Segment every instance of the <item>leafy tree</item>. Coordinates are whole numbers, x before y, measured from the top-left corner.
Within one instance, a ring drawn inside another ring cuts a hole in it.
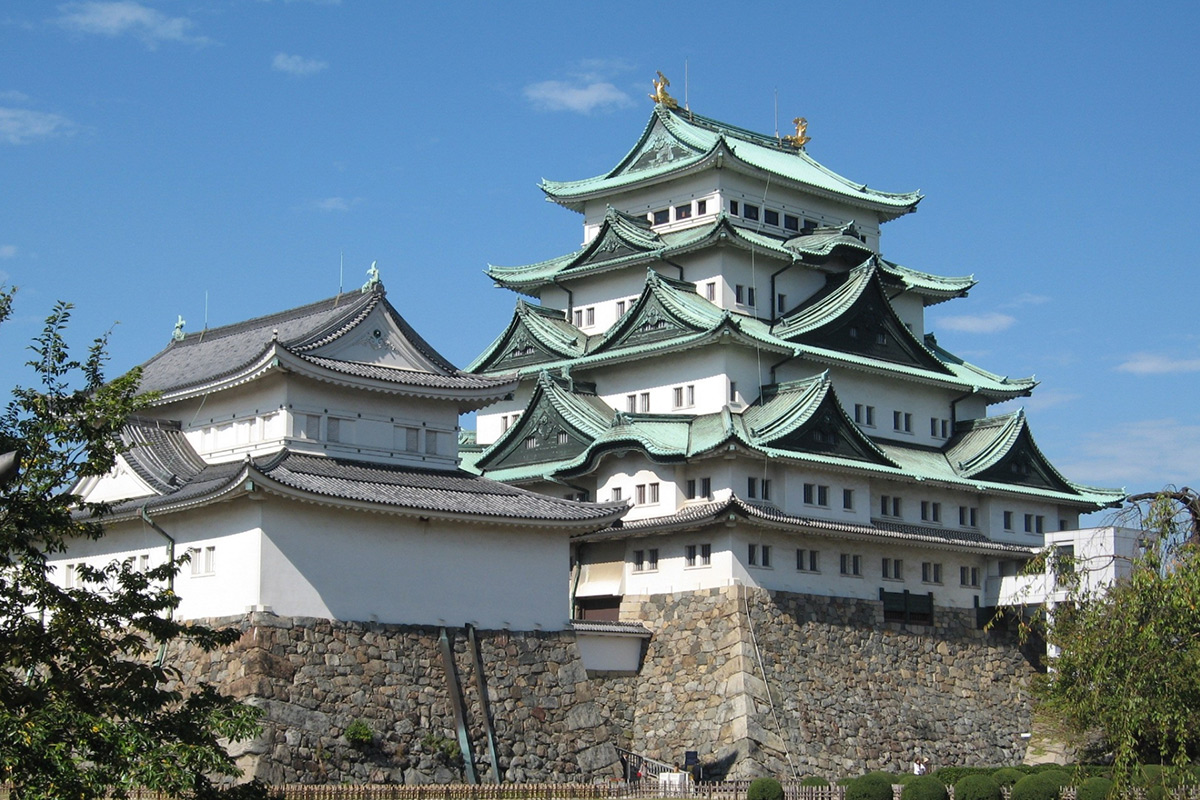
[[[238,633],[177,622],[170,617],[179,600],[167,586],[186,558],[140,573],[129,562],[79,570],[75,588],[63,588],[48,560],[62,555],[71,541],[102,538],[105,505],[83,502],[73,491],[81,479],[108,473],[122,450],[120,431],[125,421],[148,401],[137,393],[137,370],[109,382],[104,378],[107,334],[95,340],[83,362],[71,358],[65,336],[71,305],[58,303],[29,349],[40,386],[16,388],[0,419],[0,454],[16,450],[20,466],[0,490],[0,780],[14,782],[16,799],[122,797],[138,786],[182,796],[214,796],[213,777],[237,775],[237,768],[218,740],[242,740],[256,731],[257,712],[201,684],[180,692],[180,673],[156,654],[170,642],[192,643],[208,650],[233,643]],[[11,314],[13,291],[0,286],[0,323]]]
[[[1069,602],[1056,608],[1046,630],[1047,642],[1059,649],[1050,662],[1050,670],[1038,687],[1039,699],[1076,734],[1098,730],[1115,758],[1114,778],[1118,785],[1127,784],[1140,760],[1183,767],[1200,747],[1200,619],[1200,496],[1186,488],[1131,497],[1135,524],[1146,532],[1141,555],[1135,560],[1129,578],[1106,590],[1085,590],[1085,581],[1077,582]]]

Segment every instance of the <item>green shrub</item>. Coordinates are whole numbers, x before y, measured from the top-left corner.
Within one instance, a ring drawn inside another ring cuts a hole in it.
[[[948,794],[947,789],[940,779],[932,775],[918,776],[906,784],[902,792],[902,800],[948,800]]]
[[[898,783],[899,777],[897,774],[881,770],[880,770],[867,773],[867,776],[874,776],[882,778],[886,780],[891,784],[895,784]]]
[[[750,785],[747,794],[747,800],[783,800],[784,796],[784,792],[782,786],[778,780],[770,777],[761,777],[753,780]]]
[[[1113,787],[1113,782],[1107,778],[1101,777],[1088,777],[1076,788],[1076,800],[1105,800]]]
[[[994,771],[991,776],[995,781],[1003,787],[1012,787],[1016,782],[1025,777],[1027,773],[1019,769],[1011,767],[1004,767]]]
[[[964,777],[970,775],[982,774],[986,775],[992,772],[994,768],[988,767],[941,767],[933,772],[932,775],[937,778],[946,786],[956,786],[959,781]]]
[[[902,785],[906,785],[920,776],[914,773],[903,773],[896,779],[896,783]]]
[[[800,784],[801,786],[822,787],[829,787],[829,781],[821,776],[809,775],[801,779]]]
[[[1048,771],[1029,775],[1022,778],[1013,785],[1010,800],[1058,800],[1062,786],[1069,782],[1069,776],[1060,771]],[[1059,780],[1061,776],[1066,776],[1066,781]]]
[[[954,784],[955,800],[1002,800],[1002,794],[1001,785],[991,776],[984,774],[970,774],[962,777]]]
[[[374,740],[374,735],[367,723],[360,719],[357,719],[350,723],[345,729],[343,734],[348,743],[354,746],[362,746],[370,744]]]
[[[1133,777],[1135,785],[1142,787],[1149,787],[1162,784],[1163,770],[1162,765],[1150,764],[1146,764],[1136,770]]]
[[[853,780],[846,787],[845,800],[892,800],[893,796],[892,783],[890,776],[885,777],[886,774],[872,773]]]

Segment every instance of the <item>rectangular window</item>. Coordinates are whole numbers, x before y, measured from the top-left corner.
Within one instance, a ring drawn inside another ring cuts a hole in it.
[[[784,229],[792,231],[799,231],[799,218],[793,215],[788,214],[784,214]]]
[[[797,570],[808,572],[819,572],[819,551],[813,550],[797,549]]]
[[[637,484],[635,487],[635,504],[641,505],[646,503],[647,494],[646,492],[646,484]]]
[[[749,544],[747,552],[747,562],[749,566],[757,566],[758,558],[758,544]]]
[[[637,395],[631,394],[626,396],[626,408],[628,413],[636,413],[637,409]]]
[[[711,565],[711,544],[703,544],[701,545],[688,545],[685,550],[686,556],[686,566],[691,567]]]
[[[439,452],[439,432],[431,430],[425,430],[425,450],[426,454],[435,455]]]
[[[771,567],[771,545],[761,545],[761,557],[762,565],[765,569]]]
[[[669,209],[661,209],[653,212],[653,224],[658,225],[667,223],[669,220]]]
[[[854,489],[843,489],[843,509],[848,510],[853,510],[854,506]]]
[[[190,559],[190,571],[193,576],[209,575],[214,574],[215,568],[215,547],[210,546],[203,549],[203,551],[199,548],[188,548],[187,552]]]
[[[640,393],[640,410],[644,413],[648,413],[650,410],[650,395],[648,392]]]
[[[940,502],[921,501],[921,519],[925,521],[940,522]]]
[[[739,304],[739,305],[744,303],[745,288],[743,285],[737,284],[735,287],[735,303]]]
[[[901,517],[901,498],[889,496],[881,496],[880,509],[881,516]]]
[[[622,300],[616,302],[616,314],[618,318],[624,315],[626,311],[626,301]]]
[[[685,398],[687,407],[691,407],[695,405],[695,385],[686,385],[686,396]]]
[[[803,502],[807,505],[815,505],[815,498],[816,484],[806,483],[803,486]]]
[[[690,203],[688,204],[675,207],[675,216],[676,220],[685,220],[691,218],[692,214],[692,208]]]
[[[753,221],[759,221],[759,212],[760,210],[758,206],[745,203],[743,203],[743,208],[742,215],[745,219]]]
[[[737,385],[735,381],[730,381],[729,386],[729,403],[737,403]]]
[[[842,553],[840,556],[840,574],[848,576],[861,576],[861,556],[852,554]]]
[[[585,309],[585,326],[595,326],[595,307],[589,307]]]
[[[750,307],[755,307],[756,305],[755,287],[751,286],[746,289],[746,305]]]
[[[644,550],[634,550],[634,572],[653,571],[658,569],[658,550],[654,548]]]
[[[144,572],[148,571],[150,567],[149,564],[149,554],[142,554],[139,558],[139,571]]]
[[[912,414],[899,411],[893,411],[893,426],[895,431],[912,433]]]
[[[934,562],[922,562],[922,581],[927,583],[942,584],[942,564]]]
[[[729,212],[731,216],[739,216],[739,205],[738,201],[734,200],[730,200],[729,205]]]
[[[757,494],[757,479],[752,476],[747,479],[747,497],[751,499],[755,499]]]
[[[682,408],[684,405],[684,389],[682,386],[673,388],[673,408]]]
[[[622,500],[622,487],[614,487],[611,491],[611,497],[612,501],[617,502]]]
[[[574,323],[577,328],[581,328],[583,325],[583,313],[582,309],[576,309],[574,312]]]
[[[779,212],[774,210],[766,209],[764,211],[764,222],[769,225],[775,226],[779,226]]]
[[[978,509],[974,507],[959,506],[959,523],[961,526],[974,527],[978,527]]]
[[[977,567],[968,567],[964,566],[960,568],[960,584],[965,587],[979,587],[979,572]]]
[[[861,404],[855,404],[855,422],[870,427],[875,427],[875,407]]]
[[[1044,533],[1044,517],[1039,515],[1035,517],[1035,532],[1039,534]]]
[[[695,567],[697,564],[697,545],[687,545],[685,548],[685,566],[690,567]]]
[[[327,420],[326,431],[327,429],[327,440],[332,443],[337,443],[341,441],[341,420],[335,417],[329,417]]]
[[[686,495],[687,499],[696,499],[696,479],[688,479],[686,482]]]
[[[705,198],[700,200],[696,201],[696,213],[699,215],[705,214],[707,209],[707,202]]]
[[[712,501],[713,497],[711,485],[711,478],[706,477],[701,479],[701,485],[700,487],[701,495],[704,499]]]
[[[770,500],[771,496],[771,480],[764,478],[761,482],[761,496],[763,500]]]
[[[781,293],[777,295],[777,313],[783,314],[786,310],[786,295]]]
[[[709,282],[705,284],[706,299],[710,301],[715,301],[716,297],[716,282]]]
[[[1027,533],[1033,533],[1033,514],[1024,514],[1024,531]]]
[[[949,420],[945,419],[940,420],[941,429],[940,438],[949,438],[950,429],[950,425]]]
[[[931,418],[930,433],[931,437],[937,437],[939,429],[938,423],[940,421],[936,418]]]
[[[1013,530],[1013,512],[1009,511],[1003,511],[1003,529],[1007,531]]]
[[[890,580],[903,580],[903,564],[902,559],[895,559],[886,557],[882,559],[882,578]]]
[[[649,494],[649,503],[656,504],[660,502],[660,482],[653,482],[648,484]]]
[[[64,588],[71,589],[79,585],[78,564],[65,564],[63,568],[64,572]]]

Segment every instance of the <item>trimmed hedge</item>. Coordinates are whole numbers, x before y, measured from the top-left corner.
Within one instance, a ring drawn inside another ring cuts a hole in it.
[[[747,792],[747,800],[784,800],[784,792],[781,783],[776,779],[769,777],[761,777],[753,780],[750,785]]]
[[[1000,784],[991,776],[983,774],[964,775],[954,786],[955,800],[1002,800],[1003,795]]]
[[[1011,787],[1029,773],[1013,767],[1004,767],[994,771],[990,777],[1003,787]]]
[[[822,777],[814,775],[809,775],[801,779],[800,784],[801,786],[822,787],[827,787],[830,785],[828,780]]]
[[[1010,800],[1058,800],[1061,788],[1069,783],[1069,775],[1060,771],[1046,771],[1025,776],[1013,785]]]
[[[916,778],[905,785],[901,796],[903,800],[948,800],[948,794],[947,789],[940,779],[932,775],[916,776]]]
[[[876,773],[872,773],[852,780],[846,787],[845,800],[892,800],[893,796],[892,783],[889,777]]]
[[[1113,785],[1112,781],[1103,777],[1089,777],[1082,782],[1076,789],[1076,800],[1105,800],[1112,789]]]
[[[957,786],[957,783],[964,777],[970,775],[988,775],[995,771],[995,767],[941,767],[933,772],[932,775],[937,778],[946,786]]]

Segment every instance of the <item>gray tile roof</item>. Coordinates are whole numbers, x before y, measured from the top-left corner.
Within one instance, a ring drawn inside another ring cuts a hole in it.
[[[580,620],[576,619],[569,622],[576,633],[587,633],[633,635],[645,638],[649,638],[653,635],[651,631],[638,622],[605,621],[597,620]]]
[[[992,541],[978,531],[973,531],[876,522],[869,525],[840,522],[788,514],[769,503],[752,503],[735,496],[728,500],[686,506],[675,514],[635,521],[624,521],[606,530],[574,537],[578,540],[616,539],[711,524],[730,514],[735,514],[750,522],[782,529],[800,529],[816,533],[843,534],[849,538],[891,541],[906,541],[911,543],[1027,556],[1034,552],[1032,548]]]
[[[142,365],[141,391],[170,393],[204,385],[242,372],[259,360],[272,346],[279,345],[307,363],[348,375],[386,381],[402,385],[443,389],[483,389],[505,385],[507,381],[464,375],[425,341],[388,302],[381,283],[369,292],[340,295],[300,307],[230,325],[189,334],[179,341],[174,341]],[[410,344],[441,370],[442,374],[384,367],[312,356],[311,351],[347,333],[380,305]]]
[[[285,449],[265,458],[205,465],[177,429],[167,423],[157,428],[152,421],[137,421],[130,426],[127,439],[136,445],[125,457],[158,493],[115,503],[112,512],[117,517],[136,515],[140,509],[167,509],[209,502],[231,491],[239,491],[244,477],[265,484],[272,482],[315,500],[352,501],[405,510],[515,522],[526,520],[530,523],[607,526],[627,510],[626,503],[583,503],[535,493],[458,470],[430,470],[296,453]]]

